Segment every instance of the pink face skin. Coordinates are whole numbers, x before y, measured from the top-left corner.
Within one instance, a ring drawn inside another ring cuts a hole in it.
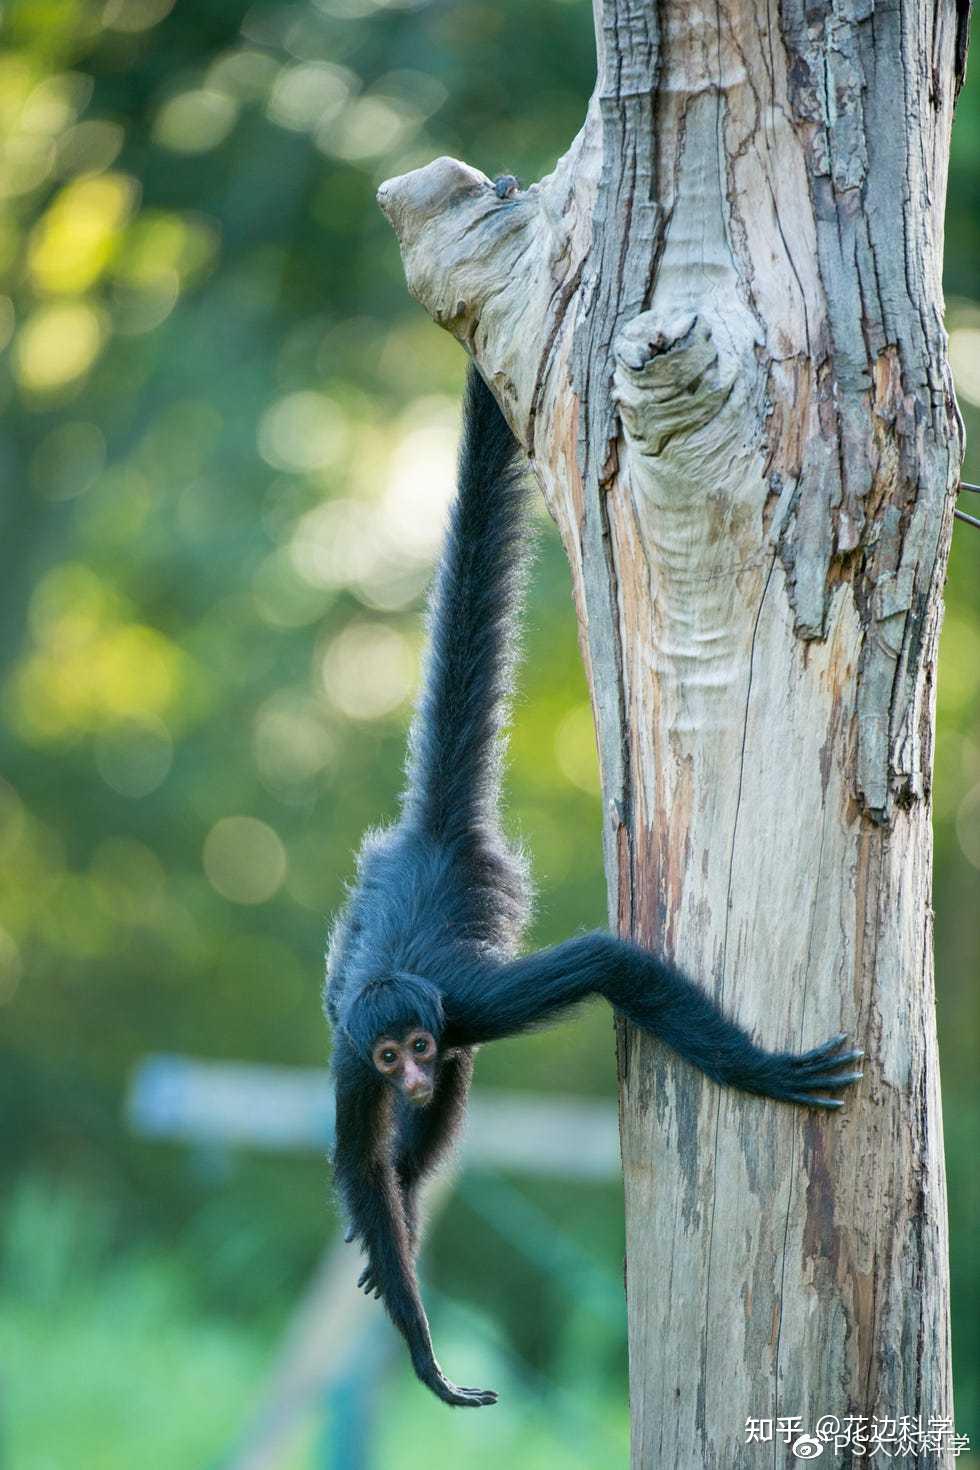
[[[371,1057],[376,1068],[391,1084],[397,1088],[411,1105],[422,1107],[430,1102],[434,1093],[437,1050],[436,1041],[429,1032],[420,1028],[413,1028],[401,1038],[382,1036],[375,1043]]]

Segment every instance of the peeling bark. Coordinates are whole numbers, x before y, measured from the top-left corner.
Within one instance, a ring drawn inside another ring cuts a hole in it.
[[[611,922],[623,933],[668,952],[771,1046],[805,1047],[844,1029],[867,1048],[866,1078],[839,1117],[826,1119],[716,1090],[640,1033],[619,1031],[635,1466],[758,1465],[762,1455],[743,1444],[746,1417],[941,1414],[951,1413],[944,1178],[932,977],[930,788],[935,657],[961,435],[945,353],[940,275],[949,128],[965,55],[965,8],[954,0],[736,0],[705,8],[672,0],[595,0],[600,76],[582,131],[548,178],[502,200],[479,171],[447,158],[384,185],[378,198],[399,235],[410,290],[474,355],[530,454],[568,552],[596,718],[606,815],[604,836]]]

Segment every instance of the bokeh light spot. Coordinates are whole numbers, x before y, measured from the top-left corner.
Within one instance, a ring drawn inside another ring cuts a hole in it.
[[[180,652],[166,637],[153,627],[137,624],[126,624],[108,632],[93,652],[92,679],[104,709],[109,715],[126,716],[168,708],[174,701],[179,682]]]
[[[157,718],[146,716],[109,726],[95,735],[95,759],[99,773],[108,786],[123,796],[138,798],[148,795],[162,784],[170,769],[173,759],[173,741],[165,724]]]
[[[345,68],[322,62],[306,62],[282,69],[272,89],[267,108],[270,119],[282,127],[296,131],[311,131],[332,121],[340,113],[357,86],[357,78]]]
[[[134,206],[138,191],[134,180],[120,173],[81,178],[65,186],[42,217],[31,236],[27,261],[30,274],[37,288],[48,293],[80,293],[92,286],[105,271],[120,243],[123,227]]]
[[[331,17],[344,20],[356,20],[366,18],[384,9],[401,10],[415,10],[420,9],[431,3],[431,0],[315,0],[316,8]]]
[[[118,335],[134,337],[152,331],[170,315],[177,303],[180,291],[180,279],[174,271],[168,275],[159,277],[151,284],[141,287],[134,287],[122,282],[114,282],[112,293],[113,326]]]
[[[124,606],[110,587],[84,566],[68,563],[53,569],[41,580],[32,597],[28,616],[36,647],[15,668],[9,682],[10,704],[22,737],[33,743],[64,740],[126,720],[158,719],[177,702],[185,687],[188,661],[182,650],[156,628],[124,620]]]
[[[556,760],[561,772],[570,783],[589,794],[594,794],[600,789],[593,717],[590,706],[584,703],[571,709],[559,723],[554,736],[554,744]]]
[[[16,198],[38,188],[51,174],[56,157],[54,145],[48,137],[41,135],[21,134],[5,138],[0,149],[0,198]]]
[[[336,744],[310,700],[287,693],[275,696],[267,702],[256,718],[254,730],[254,749],[257,768],[265,784],[276,794],[291,799],[306,797],[311,781],[330,765]]]
[[[395,544],[426,561],[432,558],[441,541],[449,503],[454,493],[457,428],[457,410],[446,399],[426,399],[415,402],[409,422],[414,424],[400,438],[392,456],[386,488],[379,509],[387,533]]]
[[[405,142],[417,128],[420,120],[417,114],[406,106],[382,97],[364,97],[351,103],[338,117],[336,126],[327,131],[318,130],[316,141],[323,150],[335,156],[354,162],[366,160],[388,152]]]
[[[339,587],[372,576],[382,551],[371,507],[349,499],[338,498],[316,507],[301,517],[297,523],[290,548],[292,563],[300,577],[312,586],[327,588]]]
[[[88,371],[101,351],[106,337],[104,313],[85,301],[75,301],[39,307],[26,321],[18,334],[15,345],[15,366],[18,379],[26,391],[39,394],[49,393],[75,381]]]
[[[355,622],[348,625],[330,644],[322,660],[321,673],[323,688],[333,706],[350,719],[372,721],[388,715],[405,703],[413,687],[415,672],[415,662],[409,642],[394,629],[384,624]]]
[[[42,79],[31,91],[24,103],[19,120],[20,127],[25,131],[53,135],[61,132],[71,124],[90,100],[94,85],[92,77],[80,72],[55,73]]]
[[[125,132],[121,125],[107,119],[86,119],[65,132],[58,145],[57,161],[61,172],[67,174],[98,174],[111,166],[121,152],[125,139]]]
[[[190,154],[206,152],[223,142],[234,126],[238,116],[238,103],[225,93],[207,88],[200,88],[181,93],[168,100],[157,114],[153,131],[154,140],[163,147],[175,152]]]
[[[321,617],[329,599],[322,588],[300,577],[289,550],[280,547],[263,560],[257,569],[252,582],[252,597],[259,615],[268,625],[278,628],[296,628],[305,626]]]
[[[175,0],[108,0],[101,19],[106,28],[126,33],[138,33],[154,26],[164,19],[173,7]]]
[[[958,327],[950,333],[948,351],[957,394],[975,406],[980,407],[980,327]]]
[[[244,816],[231,816],[219,820],[208,833],[203,850],[203,864],[207,878],[214,888],[229,901],[244,905],[259,904],[267,901],[278,891],[285,879],[288,865],[286,851],[276,832],[267,824],[255,818]]]
[[[160,210],[145,210],[131,225],[114,273],[119,280],[136,287],[152,287],[162,283],[169,285],[175,275],[181,283],[205,270],[212,262],[218,250],[218,232],[212,222],[199,216],[191,217]]]
[[[275,57],[249,47],[239,47],[231,50],[217,57],[208,69],[206,82],[209,87],[237,98],[241,101],[263,101],[267,95],[281,69]]]
[[[309,389],[286,395],[270,406],[263,415],[258,432],[258,448],[264,460],[275,468],[296,472],[309,472],[340,460],[346,450],[348,439],[344,417],[338,405],[324,394]]]

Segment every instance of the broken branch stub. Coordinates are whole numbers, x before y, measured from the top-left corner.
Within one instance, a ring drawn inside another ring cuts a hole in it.
[[[500,194],[486,175],[458,160],[442,156],[425,167],[385,182],[378,192],[378,202],[398,236],[408,287],[437,323],[451,332],[473,354],[488,381],[494,386],[517,432],[526,442],[535,389],[535,369],[548,338],[548,310],[567,270],[570,231],[548,209],[546,192],[539,185],[523,192],[511,186]]]

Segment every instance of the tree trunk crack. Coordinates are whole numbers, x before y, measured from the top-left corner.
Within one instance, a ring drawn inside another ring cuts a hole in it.
[[[790,1149],[789,1189],[786,1206],[780,1264],[779,1314],[774,1359],[774,1418],[779,1416],[781,1340],[789,1227],[792,1215],[796,1174],[795,1166],[798,1134],[798,1130],[795,1126],[792,1131]],[[814,894],[808,936],[806,965],[804,970],[799,1028],[797,1035],[797,1050],[802,1050],[804,1043],[807,994],[812,960],[813,941],[819,902],[826,834],[827,810],[825,805],[823,811]],[[773,1465],[776,1470],[776,1447],[775,1443]]]
[[[725,928],[724,933],[721,973],[716,983],[716,993],[723,986],[727,970],[727,957],[732,900],[731,896],[734,867],[734,858],[742,791],[755,652],[759,624],[778,554],[774,552],[769,561],[769,569],[754,620],[749,653],[747,682],[739,760],[739,774],[731,842],[727,887]]]
[[[731,910],[731,895],[734,865],[734,857],[743,780],[755,652],[758,629],[776,561],[774,552],[754,620],[750,649],[739,766],[739,778],[734,816],[728,878],[725,926],[721,973],[716,984],[716,992],[722,988],[727,971],[727,957]],[[721,1089],[716,1089],[714,1128],[711,1207],[708,1232],[707,1264],[705,1290],[705,1309],[699,1368],[698,1416],[702,1439],[702,1451],[707,1451],[706,1420],[704,1410],[704,1396],[708,1367],[708,1324],[711,1319],[710,1296],[717,1196],[717,1165],[720,1133]]]

